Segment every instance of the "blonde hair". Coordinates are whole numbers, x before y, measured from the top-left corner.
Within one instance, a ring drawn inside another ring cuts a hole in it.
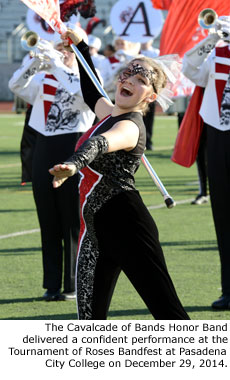
[[[157,64],[155,60],[149,57],[144,56],[140,56],[135,58],[128,63],[131,63],[137,61],[138,61],[146,63],[151,67],[154,72],[152,76],[152,84],[154,91],[158,96],[162,90],[166,87],[167,83],[167,77],[164,71],[161,66]],[[144,115],[147,113],[149,106],[148,102],[145,107],[144,107],[142,111]]]

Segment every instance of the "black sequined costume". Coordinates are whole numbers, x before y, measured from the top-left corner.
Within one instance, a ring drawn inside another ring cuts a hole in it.
[[[81,225],[78,251],[76,284],[78,311],[79,319],[106,319],[111,298],[119,273],[123,270],[143,299],[151,312],[156,319],[188,319],[187,315],[179,301],[167,270],[159,241],[157,228],[135,187],[134,175],[140,163],[140,159],[145,145],[145,129],[141,114],[137,112],[133,112],[114,117],[109,116],[88,131],[79,141],[76,153],[68,161],[74,162],[81,174],[80,189],[81,215]],[[136,148],[129,152],[122,150],[107,154],[108,146],[107,140],[100,134],[108,130],[117,122],[125,119],[134,121],[139,129],[139,138]]]

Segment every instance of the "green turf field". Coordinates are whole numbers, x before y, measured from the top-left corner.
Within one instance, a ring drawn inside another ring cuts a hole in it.
[[[172,116],[156,117],[154,129],[154,152],[147,152],[146,155],[170,194],[178,204],[174,209],[167,209],[164,205],[163,199],[143,166],[139,170],[136,176],[136,183],[146,204],[149,208],[159,228],[160,240],[162,244],[169,270],[180,298],[191,318],[199,320],[225,320],[229,318],[230,311],[218,312],[211,310],[210,303],[220,296],[220,267],[216,239],[210,207],[210,203],[199,206],[190,205],[191,200],[197,195],[198,185],[196,165],[189,169],[181,167],[171,162],[170,158],[177,131],[177,119]],[[43,293],[42,282],[41,246],[38,222],[30,184],[20,187],[20,158],[19,153],[20,139],[23,127],[24,115],[8,115],[0,114],[0,167],[1,171],[0,186],[0,319],[77,319],[75,302],[52,302],[48,303],[40,300]],[[153,319],[144,304],[124,275],[121,275],[114,293],[109,313],[109,319]],[[24,231],[20,236],[15,234]]]

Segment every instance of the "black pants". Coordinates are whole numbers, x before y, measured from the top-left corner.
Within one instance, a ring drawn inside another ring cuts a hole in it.
[[[22,169],[21,179],[22,183],[27,182],[31,182],[32,180],[32,167],[33,157],[35,146],[37,136],[37,132],[28,125],[30,117],[32,110],[32,106],[30,106],[27,110],[25,120],[23,132],[20,144],[20,155],[21,159]]]
[[[146,148],[148,149],[152,149],[152,140],[154,124],[155,110],[155,102],[151,102],[149,106],[149,110],[147,112],[144,116],[143,119],[146,129]]]
[[[141,199],[138,192],[134,191],[125,191],[119,195],[115,196],[102,207],[96,214],[94,219],[94,223],[100,251],[95,270],[93,292],[92,319],[106,319],[113,291],[118,277],[122,269],[140,295],[155,319],[161,319],[165,320],[174,319],[189,319],[178,298],[171,279],[168,272],[163,254],[158,238],[158,231],[154,221]],[[87,273],[83,274],[87,277]]]
[[[228,202],[230,191],[230,131],[222,132],[210,126],[207,126],[207,148],[208,172],[210,195],[212,209],[220,256],[221,268],[221,281],[223,294],[230,295],[230,202]]]
[[[79,206],[78,183],[78,176],[76,175],[68,179],[60,188],[54,189],[52,186],[52,177],[47,170],[55,165],[69,158],[74,152],[76,143],[82,133],[74,133],[70,134],[48,137],[38,134],[33,159],[32,186],[41,230],[42,249],[44,276],[43,287],[49,289],[60,289],[62,286],[62,273],[64,264],[64,291],[70,292],[75,290],[75,276],[76,258],[79,229]]]
[[[200,143],[196,160],[197,168],[198,172],[199,184],[200,188],[199,189],[199,194],[204,195],[202,196],[207,196],[208,172],[207,174],[207,127],[205,123],[203,129],[201,136]]]

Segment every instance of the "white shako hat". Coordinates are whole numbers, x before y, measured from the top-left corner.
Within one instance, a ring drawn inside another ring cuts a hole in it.
[[[88,43],[89,47],[93,47],[97,49],[98,50],[100,50],[101,46],[101,42],[100,38],[97,37],[91,34],[89,34],[88,37]]]

